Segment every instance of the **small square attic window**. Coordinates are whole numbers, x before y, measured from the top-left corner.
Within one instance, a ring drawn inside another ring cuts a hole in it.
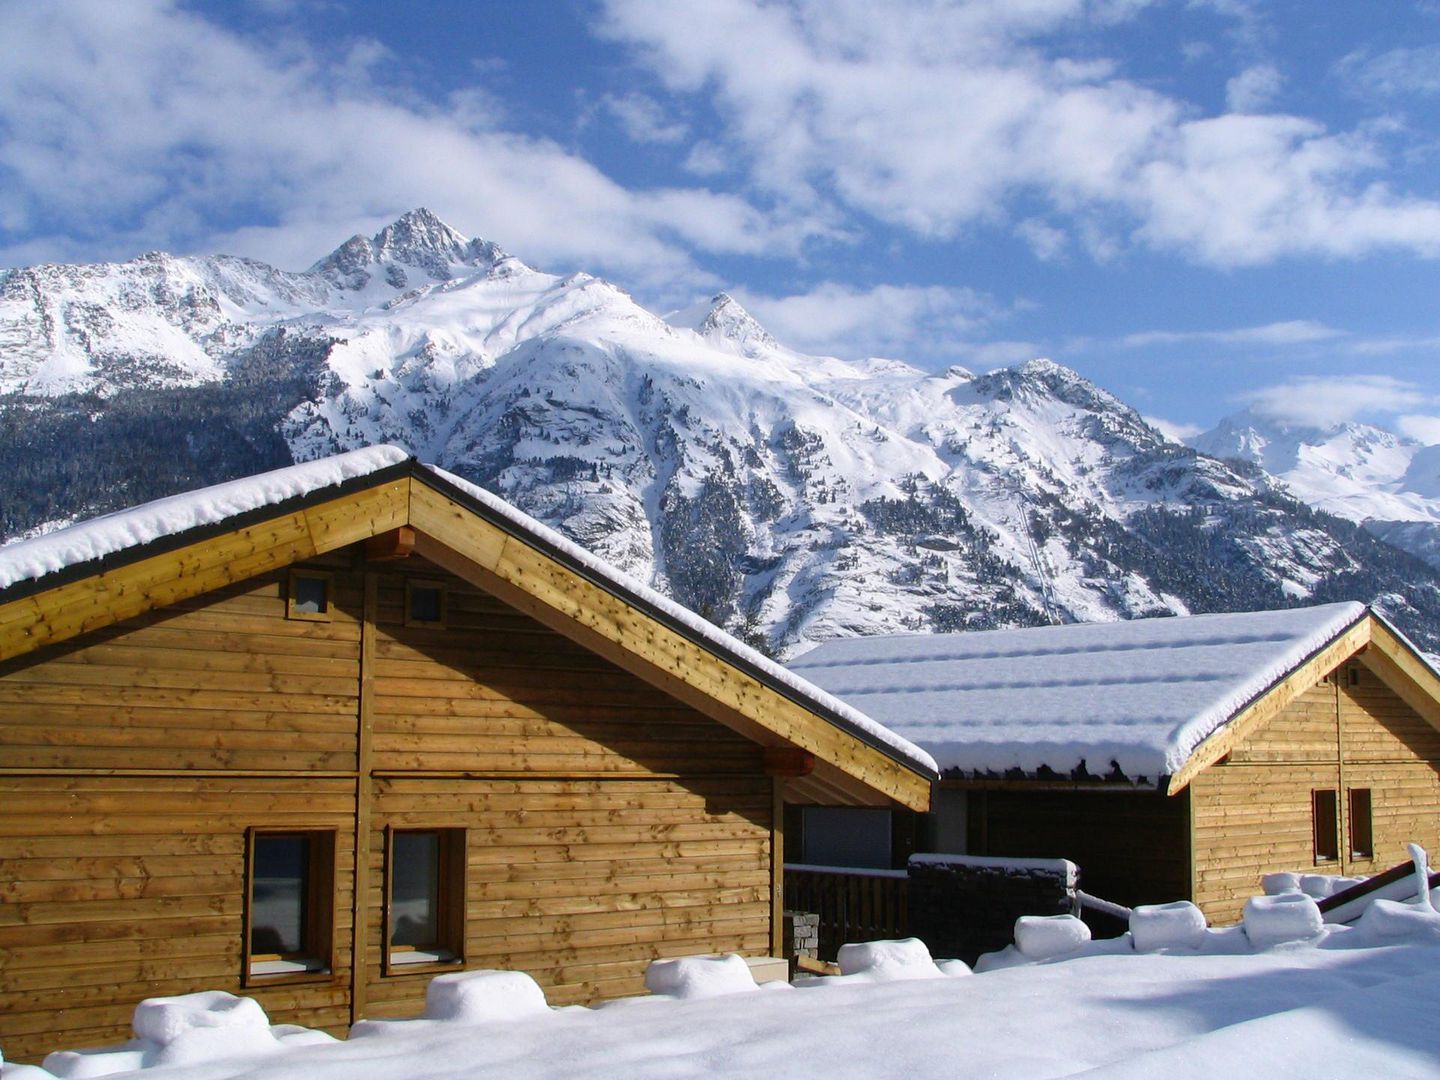
[[[292,571],[289,580],[287,608],[287,618],[317,621],[330,621],[332,576],[328,573],[309,571]]]
[[[446,621],[447,609],[447,595],[442,581],[406,580],[405,625],[413,627],[443,627]]]

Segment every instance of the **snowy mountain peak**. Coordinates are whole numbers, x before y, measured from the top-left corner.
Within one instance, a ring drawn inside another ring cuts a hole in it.
[[[322,276],[338,287],[351,290],[364,289],[378,269],[383,274],[385,282],[393,288],[402,289],[413,286],[413,271],[418,270],[431,280],[446,281],[455,277],[461,268],[489,267],[508,257],[506,253],[492,242],[467,238],[426,208],[421,207],[407,212],[369,239],[357,234],[310,268],[309,273]]]
[[[728,343],[737,348],[742,354],[753,357],[762,352],[778,348],[778,343],[742,305],[727,293],[721,292],[712,298],[708,312],[695,329],[700,335],[713,343]]]

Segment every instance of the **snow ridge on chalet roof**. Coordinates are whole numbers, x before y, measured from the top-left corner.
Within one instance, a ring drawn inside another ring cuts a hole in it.
[[[1068,775],[1083,764],[1092,775],[1105,775],[1115,762],[1127,777],[1153,782],[1180,769],[1197,746],[1263,692],[1366,614],[1364,604],[1345,602],[1304,608],[936,635],[897,635],[828,641],[790,662],[791,669],[933,753],[942,769],[1001,774],[1016,768],[1030,774],[1044,767]]]
[[[5,601],[4,591],[26,582],[46,587],[42,579],[96,563],[200,529],[211,529],[229,521],[300,497],[315,495],[407,463],[417,472],[436,477],[508,524],[514,532],[539,542],[610,590],[629,595],[682,629],[685,634],[758,673],[764,681],[806,705],[851,727],[866,741],[881,744],[909,766],[932,775],[938,771],[934,757],[857,709],[758,652],[648,586],[623,573],[495,495],[445,470],[415,461],[405,449],[381,444],[165,498],[87,521],[39,537],[0,546],[0,604]]]

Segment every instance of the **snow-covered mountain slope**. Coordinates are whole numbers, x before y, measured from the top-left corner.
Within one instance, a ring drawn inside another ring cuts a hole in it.
[[[495,491],[614,563],[760,646],[782,653],[835,636],[1279,606],[1305,599],[1379,599],[1401,624],[1440,644],[1440,597],[1435,574],[1357,529],[1293,502],[1258,468],[1230,465],[1165,440],[1131,409],[1071,371],[1044,359],[978,376],[959,367],[934,375],[890,359],[850,363],[786,349],[728,295],[664,321],[600,278],[546,274],[417,210],[370,238],[356,237],[299,275],[239,259],[150,256],[119,265],[17,269],[0,276],[0,449],[13,464],[0,504],[4,530],[11,533],[268,467],[380,442],[396,442]]]
[[[1249,461],[1283,482],[1291,493],[1313,507],[1364,524],[1377,535],[1440,567],[1440,446],[1428,446],[1374,426],[1352,422],[1326,427],[1303,427],[1286,424],[1248,409],[1221,421],[1215,428],[1188,441],[1190,446],[1214,457]]]

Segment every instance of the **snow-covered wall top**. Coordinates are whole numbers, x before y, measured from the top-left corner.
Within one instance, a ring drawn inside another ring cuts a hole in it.
[[[1202,740],[1231,719],[1244,705],[1365,614],[1364,605],[1348,602],[1293,609],[938,635],[903,635],[831,641],[791,661],[790,668],[932,752],[942,769],[1001,772],[1016,768],[1032,773],[1043,766],[1067,775],[1083,762],[1091,774],[1106,774],[1114,761],[1127,776],[1153,782],[1178,770]]]
[[[0,589],[98,559],[196,528],[210,525],[381,470],[405,461],[410,455],[399,447],[383,445],[354,451],[184,493],[83,522],[54,532],[0,547]]]
[[[0,590],[182,533],[362,477],[409,460],[408,452],[396,446],[381,445],[301,464],[159,500],[0,548]],[[774,662],[697,615],[613,567],[488,491],[435,466],[418,466],[442,478],[515,527],[515,531],[538,539],[613,589],[629,593],[686,629],[692,636],[760,671],[771,683],[788,689],[795,697],[848,723],[922,772],[936,773],[938,767],[931,755],[854,708]]]

